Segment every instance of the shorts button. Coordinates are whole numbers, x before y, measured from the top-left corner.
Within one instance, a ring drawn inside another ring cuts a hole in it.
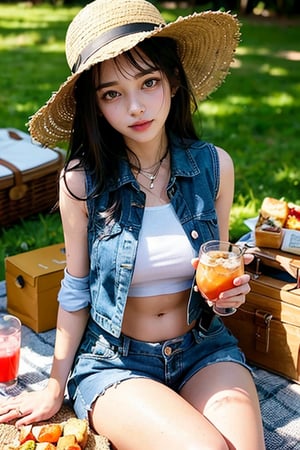
[[[166,346],[164,350],[164,354],[167,356],[170,356],[172,353],[172,348],[170,346]]]
[[[191,235],[191,236],[193,239],[197,239],[199,236],[197,231],[196,230],[192,230]]]

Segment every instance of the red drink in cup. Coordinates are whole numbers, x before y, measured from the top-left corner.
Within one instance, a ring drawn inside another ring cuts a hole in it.
[[[16,384],[18,375],[20,357],[21,335],[21,323],[18,318],[7,314],[0,314],[0,388],[3,389],[10,387]]]

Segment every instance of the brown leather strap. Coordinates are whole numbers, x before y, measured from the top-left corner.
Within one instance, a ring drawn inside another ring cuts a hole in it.
[[[12,139],[18,140],[22,140],[23,139],[16,131],[12,130],[8,130],[9,137]]]
[[[266,311],[260,310],[255,310],[255,324],[256,328],[255,339],[255,347],[257,351],[265,353],[269,352],[269,342],[270,326],[272,318],[272,314]]]
[[[11,187],[9,191],[9,196],[10,200],[15,201],[22,199],[25,195],[28,190],[28,186],[24,183],[23,184],[22,173],[14,164],[0,158],[0,165],[2,165],[6,167],[11,170],[12,170],[14,178],[14,186]]]
[[[0,165],[2,165],[6,167],[12,171],[14,176],[15,184],[15,185],[19,185],[22,184],[22,174],[20,170],[13,164],[12,163],[7,161],[0,158]]]

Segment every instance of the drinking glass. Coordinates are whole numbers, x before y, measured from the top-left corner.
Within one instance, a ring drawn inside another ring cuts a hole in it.
[[[244,273],[243,250],[238,246],[225,241],[213,240],[202,244],[199,254],[199,263],[196,272],[196,283],[199,290],[205,299],[213,303],[213,311],[220,316],[227,316],[235,313],[237,308],[221,307],[215,305],[220,293],[234,287],[233,280]]]
[[[0,314],[0,389],[3,390],[14,386],[17,382],[20,358],[21,336],[21,322],[17,317],[7,314]]]

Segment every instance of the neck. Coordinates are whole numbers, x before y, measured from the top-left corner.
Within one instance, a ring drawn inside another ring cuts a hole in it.
[[[161,159],[162,159],[166,156],[168,148],[168,141],[166,135],[164,135],[146,144],[138,146],[130,142],[126,143],[128,150],[128,157],[132,167],[144,170],[146,170],[154,166],[159,163]]]

